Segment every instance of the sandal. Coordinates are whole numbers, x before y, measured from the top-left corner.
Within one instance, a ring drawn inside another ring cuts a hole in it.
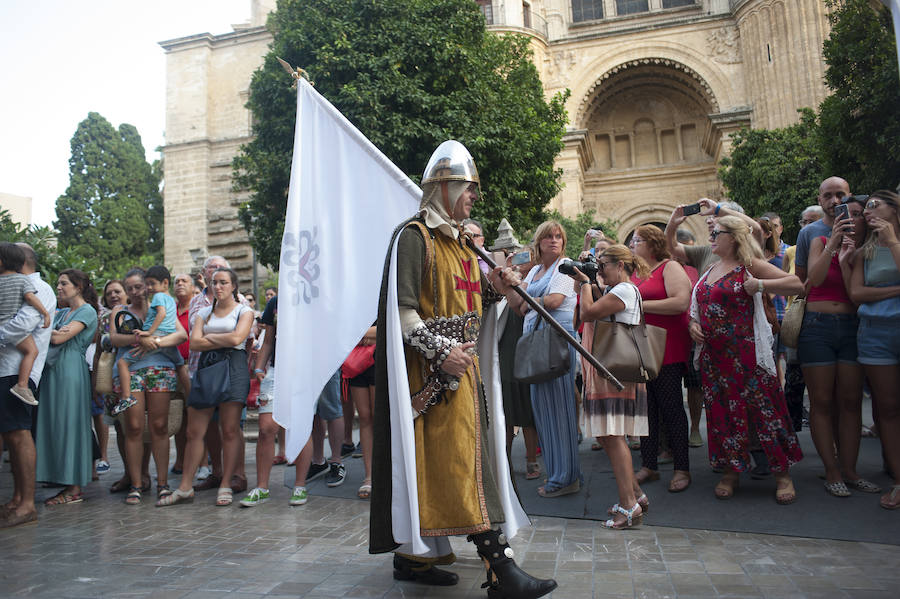
[[[643,484],[647,482],[656,481],[660,479],[660,475],[658,471],[647,468],[642,467],[635,475],[635,479],[638,484]]]
[[[641,524],[643,516],[640,504],[636,503],[629,511],[617,505],[615,507],[615,513],[623,514],[627,520],[616,522],[613,517],[601,523],[604,527],[617,530],[622,530],[632,528]]]
[[[184,491],[176,488],[167,495],[160,497],[156,503],[156,507],[163,507],[173,505],[177,503],[194,501],[194,490]]]
[[[357,494],[360,499],[370,499],[372,487],[370,479],[366,479],[360,487]]]
[[[287,463],[286,457],[283,455],[279,455],[281,456],[275,456],[273,459],[273,465],[283,465]]]
[[[160,486],[158,484],[157,489],[157,498],[158,500],[173,494],[172,491],[168,485],[164,485]]]
[[[130,485],[129,491],[124,501],[128,505],[140,505],[142,501],[142,494],[141,489]]]
[[[640,437],[634,437],[626,436],[627,444],[630,450],[639,450],[641,446],[641,442]]]
[[[45,506],[56,506],[60,505],[80,503],[84,501],[82,493],[70,494],[63,491],[44,501]]]
[[[225,507],[231,505],[233,501],[233,490],[229,487],[222,487],[218,489],[216,501],[215,505],[221,507]]]
[[[776,478],[776,483],[775,500],[780,505],[788,505],[793,503],[796,499],[796,493],[792,481],[788,476],[783,478]]]
[[[591,448],[592,451],[599,451],[603,449],[603,446],[602,441],[601,443],[599,439],[598,440],[592,443]]]
[[[900,485],[893,485],[888,493],[882,496],[880,500],[880,504],[882,508],[890,510],[900,509]]]
[[[824,485],[825,490],[831,495],[835,497],[839,497],[843,498],[852,496],[847,487],[843,481],[839,481],[831,483],[826,481]]]
[[[642,514],[647,514],[649,511],[649,500],[646,494],[642,494],[641,496],[637,498],[637,503],[641,506]],[[608,515],[613,515],[617,512],[617,508],[620,508],[619,504],[615,504],[610,508],[608,510]]]
[[[552,485],[548,484],[545,486],[538,487],[538,493],[541,497],[550,498],[576,493],[580,490],[580,482],[577,478],[574,482],[564,487],[560,487],[557,485]]]
[[[525,478],[528,480],[532,480],[540,477],[540,467],[538,462],[526,462],[526,473]]]
[[[724,500],[730,499],[734,494],[739,485],[739,475],[736,473],[731,473],[723,476],[714,488],[714,492],[717,499]]]
[[[879,493],[882,489],[877,485],[871,482],[861,478],[854,480],[849,480],[845,481],[846,486],[863,492],[872,493]]]
[[[673,493],[678,493],[687,490],[691,483],[691,478],[690,474],[684,471],[676,471],[668,486],[668,492]]]

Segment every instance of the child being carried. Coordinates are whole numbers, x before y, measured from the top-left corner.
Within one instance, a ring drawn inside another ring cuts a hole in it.
[[[0,242],[0,326],[9,322],[26,303],[39,312],[43,318],[43,329],[51,325],[51,317],[36,295],[36,288],[28,277],[20,273],[26,258],[24,251],[14,243]],[[30,374],[39,351],[31,334],[16,344],[16,348],[23,356],[19,367],[17,384],[10,389],[11,393],[25,403],[34,406],[39,404],[28,385]]]
[[[135,331],[136,342],[141,337],[163,337],[175,332],[177,315],[175,300],[167,293],[171,278],[168,269],[160,264],[148,269],[145,276],[145,282],[148,294],[151,298],[146,318],[140,331]],[[116,361],[121,388],[119,400],[110,412],[114,416],[125,411],[138,402],[131,394],[130,366],[148,355],[137,348],[132,348]],[[175,365],[179,382],[184,390],[189,389],[189,380],[187,367],[176,346],[162,347],[149,353],[161,353]]]

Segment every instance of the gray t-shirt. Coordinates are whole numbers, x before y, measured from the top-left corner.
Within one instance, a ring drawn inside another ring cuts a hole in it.
[[[712,253],[712,248],[708,245],[696,245],[692,246],[683,246],[687,258],[686,262],[689,266],[693,266],[701,275],[707,271],[712,264],[719,261],[720,257]]]
[[[806,268],[807,266],[810,246],[812,241],[816,238],[821,236],[830,237],[832,228],[824,223],[822,218],[802,228],[797,238],[795,262],[795,268],[799,267]]]
[[[36,287],[27,276],[19,273],[4,275],[0,275],[0,323],[4,323],[14,317],[24,303],[25,293],[36,293]]]

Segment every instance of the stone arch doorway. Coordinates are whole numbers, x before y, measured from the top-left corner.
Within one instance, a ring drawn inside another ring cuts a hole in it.
[[[579,129],[568,136],[570,146],[578,143],[581,210],[594,213],[598,218],[618,221],[620,236],[630,235],[640,224],[667,221],[672,209],[679,204],[693,203],[702,197],[721,198],[723,194],[717,176],[717,164],[727,132],[722,126],[727,120],[728,129],[747,115],[721,114],[719,104],[710,86],[698,73],[678,61],[662,58],[642,58],[621,63],[600,75],[582,98],[573,123]],[[702,233],[704,224],[689,222],[685,226],[696,234]]]

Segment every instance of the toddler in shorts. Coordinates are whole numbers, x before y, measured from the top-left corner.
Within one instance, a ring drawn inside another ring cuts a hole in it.
[[[175,302],[168,292],[171,277],[167,268],[161,265],[157,265],[148,269],[145,276],[147,291],[151,298],[147,315],[141,330],[134,333],[137,338],[153,336],[162,337],[175,332],[177,315]],[[130,366],[147,355],[136,355],[136,349],[131,349],[116,361],[121,388],[119,400],[110,412],[113,416],[122,413],[138,402],[131,394]],[[160,348],[150,353],[163,353],[176,367],[176,372],[183,389],[189,389],[189,380],[187,367],[176,346]]]
[[[36,288],[26,275],[19,273],[25,262],[25,252],[13,243],[3,242],[0,245],[0,326],[9,322],[26,303],[39,312],[43,318],[43,328],[49,327],[51,323],[50,315],[36,296]],[[25,403],[34,406],[39,404],[28,385],[30,374],[39,353],[33,337],[29,335],[16,345],[16,348],[23,356],[19,366],[17,383],[10,389],[11,393]]]

